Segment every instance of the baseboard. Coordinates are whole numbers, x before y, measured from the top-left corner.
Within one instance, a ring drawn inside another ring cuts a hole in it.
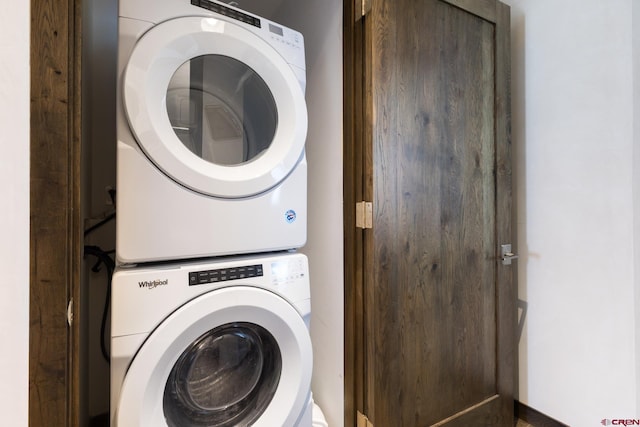
[[[516,417],[530,424],[535,427],[569,427],[569,426],[554,419],[518,401],[515,401],[515,413]]]

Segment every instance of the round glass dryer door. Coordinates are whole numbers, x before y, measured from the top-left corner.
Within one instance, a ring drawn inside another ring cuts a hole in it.
[[[192,59],[181,65],[170,80],[166,98],[168,118],[175,133],[185,147],[198,157],[214,165],[227,166],[240,166],[254,160],[268,150],[274,138],[278,123],[278,111],[271,91],[262,78],[245,64],[230,57],[218,55],[205,55]]]
[[[220,427],[246,425],[261,427],[294,425],[309,404],[313,358],[310,336],[303,319],[290,303],[273,293],[262,289],[246,286],[234,286],[213,291],[191,300],[167,317],[146,339],[136,354],[127,371],[118,400],[115,418],[117,426],[160,427]]]
[[[292,171],[303,155],[307,129],[307,114],[303,91],[293,71],[280,54],[260,37],[236,24],[222,19],[197,17],[181,17],[158,24],[143,35],[134,47],[123,76],[123,100],[130,127],[140,147],[151,161],[167,176],[191,190],[215,197],[234,198],[249,197],[268,190],[280,182]]]

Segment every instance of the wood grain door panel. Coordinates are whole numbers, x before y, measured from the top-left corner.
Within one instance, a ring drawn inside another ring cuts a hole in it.
[[[364,52],[360,75],[371,77],[363,80],[361,124],[365,129],[352,135],[363,140],[364,178],[362,182],[364,199],[374,201],[373,229],[363,232],[362,292],[360,313],[366,352],[362,365],[347,356],[347,368],[353,363],[357,377],[362,374],[362,403],[357,397],[353,404],[377,426],[417,426],[436,425],[493,426],[508,425],[513,417],[515,324],[515,287],[510,269],[498,262],[498,247],[511,241],[510,214],[511,205],[508,100],[508,8],[495,1],[435,0],[377,0],[363,22],[361,40]],[[361,278],[356,274],[346,279],[356,282]]]

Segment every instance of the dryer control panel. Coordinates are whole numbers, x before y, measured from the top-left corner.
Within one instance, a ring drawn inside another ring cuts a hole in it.
[[[287,49],[293,52],[287,62],[298,67],[304,67],[304,56],[302,52],[303,46],[303,37],[299,32],[270,21],[227,6],[217,1],[209,0],[190,0],[192,5],[238,21],[252,26],[256,28],[254,32],[260,34],[262,38],[268,41],[279,50]],[[303,56],[298,59],[299,54]]]
[[[259,18],[246,14],[218,3],[207,0],[191,0],[191,4],[211,11],[230,18],[252,25],[256,27],[261,28],[261,22]]]

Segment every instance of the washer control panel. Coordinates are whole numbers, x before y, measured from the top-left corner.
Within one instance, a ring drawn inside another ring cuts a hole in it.
[[[261,278],[257,283],[267,284],[275,287],[281,289],[291,286],[298,286],[308,281],[308,269],[305,257],[293,257],[288,259],[278,259],[257,264],[243,265],[232,265],[228,267],[193,271],[188,271],[188,280],[189,286],[212,284],[252,278]]]
[[[227,268],[223,268],[203,271],[189,272],[189,286],[223,282],[234,280],[263,276],[263,264],[257,264],[255,265],[242,266]]]
[[[304,280],[306,275],[306,265],[302,259],[297,259],[293,260],[289,260],[275,261],[271,263],[271,284],[275,286],[291,284],[299,280]]]

